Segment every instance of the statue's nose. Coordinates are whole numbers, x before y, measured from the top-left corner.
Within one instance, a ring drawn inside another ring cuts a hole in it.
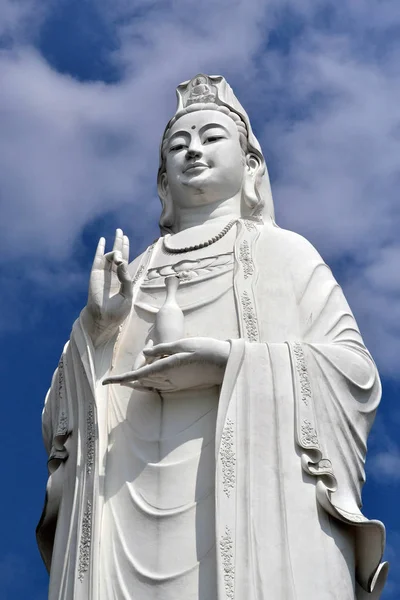
[[[197,158],[202,156],[202,152],[200,147],[196,145],[190,145],[190,146],[187,150],[187,158]]]

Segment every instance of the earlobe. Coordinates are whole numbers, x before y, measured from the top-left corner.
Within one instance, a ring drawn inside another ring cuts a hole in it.
[[[160,187],[160,191],[161,191],[164,197],[166,197],[168,194],[168,181],[166,173],[165,172],[161,175],[159,183]]]
[[[175,219],[174,214],[174,206],[170,195],[167,175],[164,171],[159,177],[158,182],[158,192],[163,208],[159,223],[161,230],[163,236],[166,232],[171,233]]]
[[[244,178],[242,192],[243,190],[243,197],[246,205],[253,211],[257,207],[259,200],[256,191],[256,185],[257,175],[259,168],[261,164],[257,156],[253,154],[247,154],[246,159],[245,176]]]
[[[257,156],[253,154],[247,154],[246,157],[246,168],[249,174],[250,174],[254,175],[259,167],[260,166],[260,162]]]

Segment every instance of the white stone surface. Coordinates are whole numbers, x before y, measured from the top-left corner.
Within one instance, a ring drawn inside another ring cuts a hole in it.
[[[129,240],[118,229],[112,252],[105,254],[105,239],[99,241],[90,279],[88,303],[75,325],[52,381],[43,412],[43,433],[50,460],[46,504],[38,529],[38,544],[50,574],[49,600],[322,600],[379,599],[388,567],[381,563],[384,540],[383,524],[368,520],[360,511],[367,437],[380,399],[380,380],[344,295],[317,251],[301,236],[279,228],[274,221],[272,197],[264,158],[245,112],[223,78],[201,76],[178,87],[178,111],[168,125],[163,139],[158,185],[163,208],[160,224],[162,237],[129,265]]]

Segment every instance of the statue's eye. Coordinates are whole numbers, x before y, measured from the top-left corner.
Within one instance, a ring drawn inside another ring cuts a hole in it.
[[[224,136],[214,135],[213,135],[205,138],[204,142],[205,144],[210,143],[212,143],[224,138]]]
[[[183,143],[179,143],[170,147],[169,151],[172,152],[181,150],[187,147],[187,145]]]

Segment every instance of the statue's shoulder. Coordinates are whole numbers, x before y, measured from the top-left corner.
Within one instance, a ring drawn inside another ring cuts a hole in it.
[[[276,226],[270,227],[266,226],[262,229],[260,250],[257,250],[258,258],[257,263],[261,269],[266,268],[272,272],[281,274],[287,281],[291,281],[297,297],[301,298],[305,288],[316,272],[320,275],[319,282],[325,281],[331,283],[333,276],[330,269],[313,245],[301,235],[292,231],[280,228]],[[265,275],[269,277],[270,273]]]
[[[274,254],[277,258],[281,258],[283,262],[291,264],[295,266],[306,263],[313,262],[323,262],[323,260],[314,246],[303,236],[290,230],[284,229],[277,226],[265,225],[262,229],[261,238],[261,242],[263,249]]]

